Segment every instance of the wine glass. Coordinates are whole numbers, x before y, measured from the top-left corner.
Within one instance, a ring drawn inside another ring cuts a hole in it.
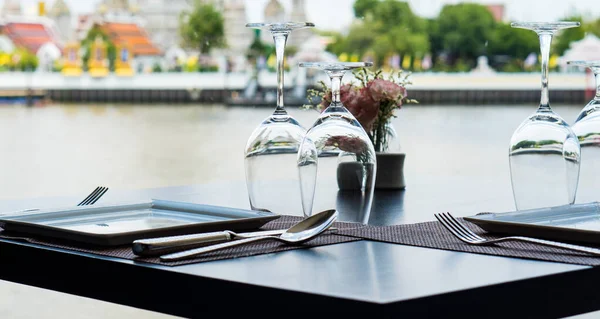
[[[552,111],[549,102],[548,79],[548,65],[551,42],[553,34],[561,29],[570,28],[579,26],[580,22],[520,22],[511,24],[512,27],[532,30],[538,34],[540,43],[542,71],[541,82],[541,98],[539,108],[523,122],[519,126],[513,134],[510,141],[509,160],[512,188],[517,210],[573,204],[575,200],[578,183],[580,162],[580,145],[572,129],[559,115]]]
[[[580,168],[580,177],[577,195],[577,201],[584,203],[596,201],[600,200],[600,180],[597,173],[600,172],[600,60],[596,61],[568,61],[567,63],[571,65],[589,68],[595,76],[596,92],[594,98],[580,111],[572,128],[580,144],[583,161]]]
[[[313,125],[307,132],[303,140],[298,153],[298,170],[302,199],[302,208],[305,217],[311,216],[314,211],[336,208],[336,201],[340,196],[339,191],[350,195],[355,201],[357,208],[351,212],[339,211],[339,221],[367,223],[369,218],[374,188],[376,169],[376,158],[373,145],[366,132],[353,115],[345,108],[340,99],[340,94],[342,79],[346,71],[356,68],[372,66],[370,62],[329,63],[323,62],[301,62],[298,66],[319,69],[324,71],[330,76],[332,97],[330,105],[323,111]]]
[[[246,181],[251,209],[264,210],[293,215],[301,215],[300,193],[297,181],[297,169],[295,161],[299,146],[306,131],[284,108],[284,52],[287,39],[291,31],[302,28],[314,27],[314,23],[248,23],[245,27],[266,29],[270,31],[274,39],[277,63],[277,104],[274,112],[262,121],[249,137],[245,150],[245,169]]]

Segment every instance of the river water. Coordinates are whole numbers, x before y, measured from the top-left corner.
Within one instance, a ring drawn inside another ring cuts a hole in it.
[[[112,189],[132,189],[205,183],[227,180],[244,180],[243,151],[248,135],[273,110],[269,108],[236,108],[213,105],[49,105],[31,108],[7,105],[0,108],[0,199],[67,195],[84,193],[98,185],[108,186]],[[407,154],[405,168],[407,183],[427,174],[476,176],[481,180],[510,185],[508,165],[508,145],[513,130],[537,107],[532,105],[489,106],[437,106],[409,105],[400,110],[393,122],[398,133],[402,151]],[[305,127],[309,127],[318,115],[316,111],[293,108],[288,111]],[[554,106],[555,110],[571,124],[582,106]]]

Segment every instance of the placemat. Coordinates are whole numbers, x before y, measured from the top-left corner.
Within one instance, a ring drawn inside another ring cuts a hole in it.
[[[506,242],[491,246],[478,246],[465,243],[455,237],[437,221],[420,223],[388,226],[367,226],[359,228],[341,229],[337,234],[352,236],[363,239],[415,246],[455,251],[499,256],[512,257],[582,265],[596,266],[600,265],[600,257],[568,250],[521,242]],[[482,237],[491,239],[500,237],[488,233],[476,225],[461,218],[457,218],[476,233]]]
[[[340,222],[336,222],[332,225],[339,229],[334,232],[327,232],[315,238],[300,245],[287,245],[274,240],[268,240],[244,245],[212,252],[185,260],[170,262],[161,261],[158,256],[154,257],[143,257],[137,256],[132,252],[131,245],[118,246],[112,247],[85,246],[78,243],[68,242],[52,238],[34,238],[27,235],[5,232],[0,227],[0,238],[25,241],[30,243],[69,250],[119,258],[142,262],[171,266],[190,264],[202,262],[235,258],[258,255],[290,250],[307,248],[362,240],[358,237],[337,235],[337,232],[343,229],[351,229],[364,226],[359,224]],[[283,216],[264,225],[260,230],[268,230],[285,229],[300,221],[303,218],[295,216]]]

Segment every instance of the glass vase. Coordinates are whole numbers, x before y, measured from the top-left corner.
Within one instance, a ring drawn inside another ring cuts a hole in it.
[[[378,131],[374,139],[373,137],[375,151],[378,153],[400,153],[401,149],[399,142],[398,135],[393,124],[390,119],[385,122]]]

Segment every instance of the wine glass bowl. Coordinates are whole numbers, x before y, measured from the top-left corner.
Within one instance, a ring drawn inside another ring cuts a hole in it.
[[[570,28],[579,26],[579,22],[566,22],[525,22],[511,23],[512,27],[532,30],[538,34],[542,59],[541,93],[540,104],[537,110],[520,124],[511,137],[509,149],[509,163],[514,200],[517,210],[572,204],[575,202],[579,177],[580,157],[580,144],[570,125],[550,108],[548,85],[548,65],[551,42],[553,34],[560,29]]]
[[[588,68],[594,74],[596,90],[595,95],[579,113],[572,127],[573,131],[580,143],[582,160],[580,171],[580,177],[577,195],[577,201],[583,203],[596,201],[600,200],[600,180],[597,173],[600,172],[600,60],[596,61],[567,61],[568,65]]]
[[[369,217],[373,194],[376,170],[376,157],[373,145],[364,129],[356,119],[343,105],[340,98],[340,91],[342,79],[345,72],[357,68],[371,66],[370,62],[329,63],[319,62],[301,62],[298,66],[318,69],[326,72],[330,76],[332,97],[330,105],[323,111],[312,126],[307,132],[300,146],[297,162],[302,198],[302,205],[304,216],[308,217],[315,211],[319,211],[326,207],[330,209],[336,207],[336,199],[339,195],[337,191],[353,192],[353,198],[357,199],[359,203],[356,210],[349,214],[340,211],[340,221],[367,223]]]
[[[274,40],[277,62],[277,102],[274,112],[264,119],[251,134],[247,141],[244,154],[246,182],[251,209],[272,211],[281,214],[302,215],[300,195],[300,191],[297,181],[297,175],[296,158],[299,146],[306,132],[305,128],[285,110],[283,93],[284,83],[284,55],[287,38],[292,31],[301,28],[314,27],[314,23],[281,22],[283,23],[248,23],[245,27],[265,29],[271,32]]]

